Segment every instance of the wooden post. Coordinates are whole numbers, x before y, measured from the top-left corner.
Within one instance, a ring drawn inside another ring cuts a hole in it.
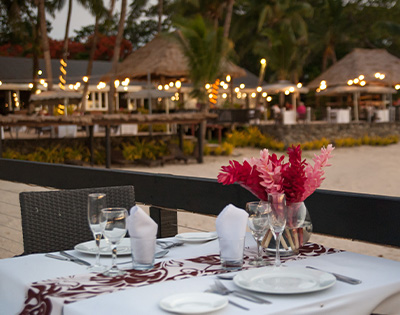
[[[90,157],[90,161],[92,167],[94,164],[94,126],[92,125],[90,125],[88,126],[89,130],[89,143]]]
[[[181,124],[178,125],[179,142],[179,147],[183,152],[184,142],[184,126]]]
[[[169,211],[161,208],[150,206],[150,216],[158,225],[157,238],[171,237],[177,234],[177,211]]]
[[[197,136],[198,140],[198,163],[203,163],[203,153],[204,141],[204,137],[203,137],[206,121],[204,121],[199,123],[198,134]]]
[[[107,124],[105,127],[105,140],[106,158],[106,168],[111,168],[111,144],[110,129],[110,125]]]

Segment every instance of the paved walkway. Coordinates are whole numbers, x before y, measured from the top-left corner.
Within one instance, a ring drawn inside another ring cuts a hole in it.
[[[11,257],[23,253],[23,243],[21,221],[19,199],[19,193],[25,191],[41,191],[50,190],[51,188],[42,187],[5,181],[0,180],[0,259]],[[310,241],[323,244],[323,245],[368,255],[382,257],[389,259],[400,261],[400,248],[378,245],[325,236],[317,234],[313,234]],[[190,227],[196,228],[200,228],[207,231],[215,229],[215,218],[208,216],[201,216],[188,213],[178,213],[178,224],[180,227],[178,231],[181,233],[190,231]],[[186,225],[189,229],[184,228]]]
[[[10,257],[21,254],[23,251],[23,243],[20,211],[19,198],[19,193],[25,191],[39,191],[48,190],[47,188],[11,182],[0,180],[0,247],[0,259]]]

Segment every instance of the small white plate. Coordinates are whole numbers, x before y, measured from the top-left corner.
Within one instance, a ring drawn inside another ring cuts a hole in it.
[[[74,248],[76,251],[87,254],[91,254],[95,255],[97,252],[97,248],[94,240],[92,241],[84,242],[76,245]],[[130,255],[131,253],[131,249],[130,238],[124,238],[117,246],[117,254],[118,256],[123,255]],[[102,255],[111,256],[112,254],[111,248],[109,244],[108,244],[104,238],[100,242],[100,254]]]
[[[302,267],[282,267],[277,268],[275,267],[267,267],[248,270],[239,272],[234,278],[234,283],[241,288],[257,292],[277,294],[295,294],[313,292],[327,289],[335,284],[336,278],[329,273],[323,272]]]
[[[182,293],[166,297],[159,302],[160,307],[164,310],[175,313],[182,314],[199,314],[206,313],[218,310],[224,308],[228,303],[228,297],[210,293]]]
[[[181,241],[189,243],[196,243],[205,242],[213,240],[217,238],[217,233],[215,232],[195,232],[191,233],[186,233],[176,234],[175,238]]]

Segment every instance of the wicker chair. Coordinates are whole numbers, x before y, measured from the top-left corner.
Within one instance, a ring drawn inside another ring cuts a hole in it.
[[[36,192],[23,192],[19,195],[21,211],[24,251],[23,255],[27,254],[48,252],[72,249],[76,244],[94,239],[88,224],[87,213],[87,204],[88,194],[93,193],[105,193],[107,196],[107,206],[124,207],[129,211],[131,207],[135,205],[134,186],[114,186],[116,187],[92,188],[54,191]]]

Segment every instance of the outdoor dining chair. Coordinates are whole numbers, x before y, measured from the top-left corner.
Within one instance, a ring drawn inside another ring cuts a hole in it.
[[[35,253],[39,253],[73,249],[75,245],[86,241],[93,240],[93,236],[88,224],[87,208],[88,200],[88,194],[93,193],[105,193],[107,197],[107,207],[124,207],[129,211],[135,204],[134,186],[112,186],[114,187],[91,188],[67,190],[36,192],[21,192],[19,196],[20,201],[24,250],[23,255]]]

